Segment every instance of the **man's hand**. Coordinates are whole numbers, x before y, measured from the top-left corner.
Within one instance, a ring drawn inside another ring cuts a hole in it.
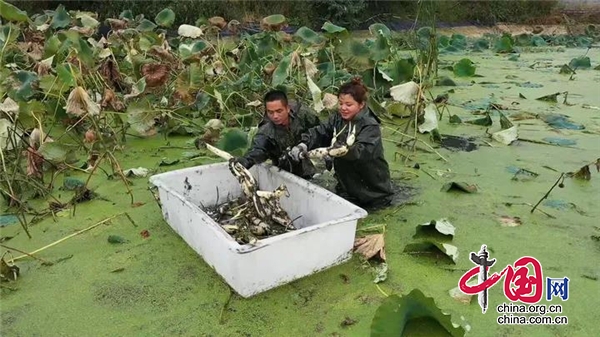
[[[240,164],[247,169],[250,169],[253,165],[254,164],[247,159],[243,157],[237,157],[230,160],[234,162],[234,163],[238,163]]]
[[[308,146],[303,143],[301,143],[294,147],[293,147],[289,153],[289,155],[294,161],[298,162],[302,159],[308,157],[308,151],[307,147]]]

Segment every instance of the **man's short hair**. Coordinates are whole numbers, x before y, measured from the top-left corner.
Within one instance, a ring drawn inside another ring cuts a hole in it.
[[[267,102],[271,102],[279,100],[286,106],[288,105],[288,101],[287,96],[284,91],[278,90],[273,90],[268,92],[267,92],[265,96],[264,97],[264,104],[266,105]]]

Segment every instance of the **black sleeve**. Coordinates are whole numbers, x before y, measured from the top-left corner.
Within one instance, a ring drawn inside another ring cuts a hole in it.
[[[333,129],[334,115],[331,115],[329,119],[323,122],[316,126],[311,128],[301,135],[301,142],[307,145],[308,151],[316,148],[330,145],[331,141],[333,137]]]
[[[350,147],[348,153],[342,157],[348,160],[367,160],[372,159],[376,157],[376,145],[382,141],[381,131],[379,125],[366,125],[360,130],[356,136],[356,140],[354,144]]]
[[[254,137],[252,141],[251,147],[244,156],[248,160],[253,164],[259,164],[265,162],[269,157],[269,153],[272,152],[273,144],[270,138],[263,131],[262,133],[260,129]]]

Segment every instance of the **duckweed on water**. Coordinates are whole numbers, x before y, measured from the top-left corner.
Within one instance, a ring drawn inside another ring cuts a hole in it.
[[[2,283],[2,334],[9,336],[55,335],[82,336],[88,335],[271,336],[369,336],[372,323],[386,316],[386,310],[398,308],[409,318],[396,325],[387,317],[380,326],[408,336],[449,336],[464,332],[474,336],[592,336],[597,329],[594,318],[595,297],[588,295],[598,288],[597,274],[589,270],[590,257],[597,256],[600,231],[594,220],[600,216],[597,197],[600,181],[594,171],[588,179],[567,178],[563,186],[552,191],[551,198],[539,206],[544,212],[531,212],[531,206],[541,199],[562,172],[575,172],[598,157],[598,136],[600,132],[597,111],[583,106],[600,106],[597,65],[600,55],[594,48],[586,52],[592,68],[579,67],[572,79],[558,70],[585,53],[589,39],[583,36],[560,40],[554,37],[503,37],[497,41],[477,40],[478,53],[471,53],[469,40],[456,36],[443,41],[446,51],[439,59],[453,65],[468,57],[482,81],[499,83],[494,87],[475,83],[461,84],[450,69],[441,69],[439,75],[456,81],[448,100],[449,115],[467,121],[478,117],[473,112],[489,110],[490,124],[451,123],[445,118],[439,121],[439,133],[478,142],[470,151],[452,151],[431,141],[427,134],[418,136],[432,145],[448,162],[425,147],[413,151],[395,146],[400,137],[391,130],[384,130],[386,154],[395,180],[419,189],[410,202],[373,213],[359,223],[359,228],[386,223],[385,240],[387,275],[384,281],[374,285],[371,270],[357,257],[349,262],[245,300],[231,293],[224,281],[166,224],[152,194],[148,191],[147,177],[129,176],[134,203],[121,181],[108,172],[95,174],[86,186],[102,197],[77,205],[75,216],[63,211],[31,226],[31,240],[17,223],[3,214],[0,230],[2,243],[29,253],[112,215],[126,210],[134,223],[120,217],[38,253],[41,258],[59,263],[47,267],[28,257],[15,261],[20,271],[17,282]],[[560,304],[569,325],[498,325],[496,307],[506,301],[501,284],[488,290],[489,308],[485,316],[476,302],[458,301],[449,295],[465,272],[473,267],[468,255],[479,250],[482,244],[487,244],[491,257],[498,260],[489,272],[498,272],[524,255],[535,256],[543,266],[544,277],[570,277],[570,296],[568,301],[542,299],[541,304]],[[156,173],[219,161],[190,146],[196,136],[185,130],[179,135],[127,138],[126,151],[114,151],[122,168],[146,168]],[[404,250],[414,244],[416,227],[435,219],[446,219],[455,229],[451,242],[423,241],[433,247],[433,254],[410,254]],[[133,131],[146,136],[151,135],[166,116],[135,107],[129,123],[137,124]],[[501,110],[518,129],[518,139],[508,147],[488,137],[502,128],[496,110]],[[514,62],[494,53],[513,53],[523,46],[557,45],[559,41],[570,46],[562,52],[521,52]],[[190,102],[190,86],[201,69],[187,69],[179,79],[182,86],[172,95]],[[18,90],[9,90],[11,97],[32,98],[31,73],[18,73]],[[466,181],[477,186],[477,193],[446,193],[439,188],[454,181]],[[55,186],[71,186],[74,178],[86,183],[89,173],[74,169],[68,177],[58,176]],[[568,103],[535,100],[550,93],[563,92],[568,86]],[[83,49],[79,38],[68,33],[50,46],[60,48],[60,41],[70,41],[72,47]],[[542,144],[555,137],[576,144],[577,149]],[[520,171],[506,168],[524,168],[537,174],[534,179],[511,179]],[[68,84],[76,67],[64,66],[57,78]],[[182,48],[192,58],[206,46],[186,44]],[[38,210],[48,206],[46,200],[30,199],[26,205]],[[340,58],[359,67],[369,63],[343,53]],[[67,27],[64,8],[50,24]],[[512,118],[512,112],[541,116],[564,116],[559,118]],[[225,102],[218,89],[210,93],[215,108]],[[74,193],[67,190],[54,193],[56,198],[66,203]],[[438,86],[431,89],[432,96],[447,93],[450,87]],[[248,78],[232,85],[251,86],[262,81]],[[436,319],[416,318],[416,306]],[[530,68],[531,63],[550,62],[551,68]],[[114,245],[106,239],[115,234],[125,239]],[[205,121],[193,115],[188,128]],[[520,86],[498,80],[509,78],[528,85]],[[35,114],[41,106],[21,104]],[[60,90],[46,85],[48,80],[40,81],[43,90]],[[396,75],[402,75],[410,63],[404,62]],[[275,46],[279,41],[265,40],[265,46]],[[144,42],[149,48],[153,40],[146,36]],[[279,81],[286,68],[274,77]],[[319,64],[325,70],[332,65]],[[325,76],[317,84],[327,83]],[[4,99],[2,108],[10,107]],[[478,107],[466,102],[480,102]],[[35,119],[25,120],[35,126]],[[239,106],[249,103],[242,99]]]

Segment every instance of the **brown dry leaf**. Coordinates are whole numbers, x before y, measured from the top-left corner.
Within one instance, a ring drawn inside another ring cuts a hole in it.
[[[16,116],[16,114],[18,114],[20,107],[19,109],[19,104],[17,103],[9,97],[6,97],[6,98],[3,103],[0,103],[0,112],[4,112],[12,116]]]
[[[236,20],[231,20],[227,25],[227,30],[231,32],[234,35],[236,35],[239,31],[240,22]]]
[[[220,136],[220,130],[209,129],[208,128],[202,136],[201,139],[206,143],[213,145],[219,140]]]
[[[76,56],[72,56],[67,59],[67,62],[73,66],[74,67],[80,69],[84,68],[81,63],[79,59]]]
[[[78,86],[72,90],[67,100],[67,103],[65,107],[67,113],[69,113],[73,115],[80,116],[87,113],[93,116],[100,114],[100,105],[92,100],[84,88]]]
[[[169,69],[166,65],[157,63],[150,64],[144,64],[141,69],[141,73],[145,78],[147,87],[151,88],[160,86],[164,84],[168,80],[169,76]]]
[[[39,129],[35,128],[30,134],[29,139],[29,146],[33,147],[36,150],[40,147],[42,143],[53,142],[55,141],[52,138],[48,136]]]
[[[515,121],[521,121],[527,119],[536,119],[537,117],[537,115],[533,113],[525,111],[521,111],[510,115],[510,118]]]
[[[41,145],[43,143],[49,142],[53,142],[54,140],[46,135],[40,129],[36,128],[30,133],[29,139],[29,146],[26,150],[27,166],[27,175],[39,178],[43,177],[42,176],[44,159],[43,160],[43,156],[38,153],[37,150]]]
[[[30,42],[18,42],[17,45],[18,48],[21,52],[26,53],[28,52],[30,47],[32,43]]]
[[[51,64],[50,66],[46,63],[44,61],[40,61],[35,64],[33,70],[40,76],[48,75],[51,68]]]
[[[87,37],[91,37],[95,33],[95,29],[90,27],[86,27],[74,26],[76,27],[71,27],[69,30],[75,31]]]
[[[125,106],[116,96],[114,92],[110,89],[106,88],[104,92],[103,101],[102,99],[101,106],[104,108],[109,107],[113,109],[114,111],[121,112],[125,110]]]
[[[502,226],[507,227],[516,227],[522,225],[522,222],[520,218],[519,217],[501,216],[499,219],[500,222]]]
[[[42,59],[43,55],[43,48],[40,44],[36,43],[32,43],[32,44],[28,53],[28,54],[32,59],[36,61],[40,61]]]
[[[36,42],[29,42],[29,48],[27,51],[27,55],[36,62],[41,60],[44,55],[44,46]]]
[[[110,104],[116,99],[114,91],[111,90],[107,88],[104,91],[103,99],[101,103],[102,108],[103,107],[107,107]]]
[[[26,151],[27,163],[27,176],[31,177],[42,178],[43,165],[44,161],[42,156],[37,153],[32,147],[28,147]]]
[[[208,19],[209,24],[212,26],[219,27],[217,28],[222,29],[226,27],[227,26],[227,22],[226,21],[223,17],[216,16]]]
[[[325,93],[322,100],[325,108],[329,110],[332,110],[336,108],[338,104],[338,97],[330,93]]]
[[[128,24],[127,25],[127,21],[123,20],[109,18],[107,20],[110,26],[112,31],[116,31],[124,29],[126,29]]]
[[[148,54],[155,57],[159,58],[160,60],[172,63],[176,60],[174,56],[167,50],[161,47],[157,46],[153,46],[148,50]]]
[[[103,63],[100,68],[100,73],[107,83],[111,85],[118,91],[122,91],[123,89],[121,75],[114,61],[111,57],[108,57]]]
[[[307,75],[308,76],[312,78],[319,72],[318,68],[316,66],[309,58],[305,57],[303,59],[303,63],[305,71]]]
[[[302,63],[299,52],[298,51],[294,51],[293,53],[292,51],[291,57],[290,68],[292,68],[299,67]]]
[[[574,174],[574,177],[578,179],[587,180],[591,180],[591,173],[588,165],[584,166],[578,171]]]
[[[43,45],[45,41],[45,36],[42,29],[40,32],[40,29],[34,30],[29,28],[24,30],[24,39],[26,42],[30,42],[37,43]]]
[[[35,61],[39,61],[42,59],[43,53],[43,48],[39,43],[31,42],[19,42],[17,45],[20,50],[25,53]]]
[[[368,260],[378,255],[384,261],[386,261],[384,235],[382,234],[374,234],[373,235],[369,235],[360,238],[356,238],[354,244],[354,250],[362,255]]]
[[[179,101],[187,105],[194,103],[194,99],[191,95],[187,89],[180,87],[175,90],[175,91],[173,95],[174,99]]]
[[[263,72],[268,76],[269,76],[273,73],[276,68],[274,64],[270,62],[263,67]]]

